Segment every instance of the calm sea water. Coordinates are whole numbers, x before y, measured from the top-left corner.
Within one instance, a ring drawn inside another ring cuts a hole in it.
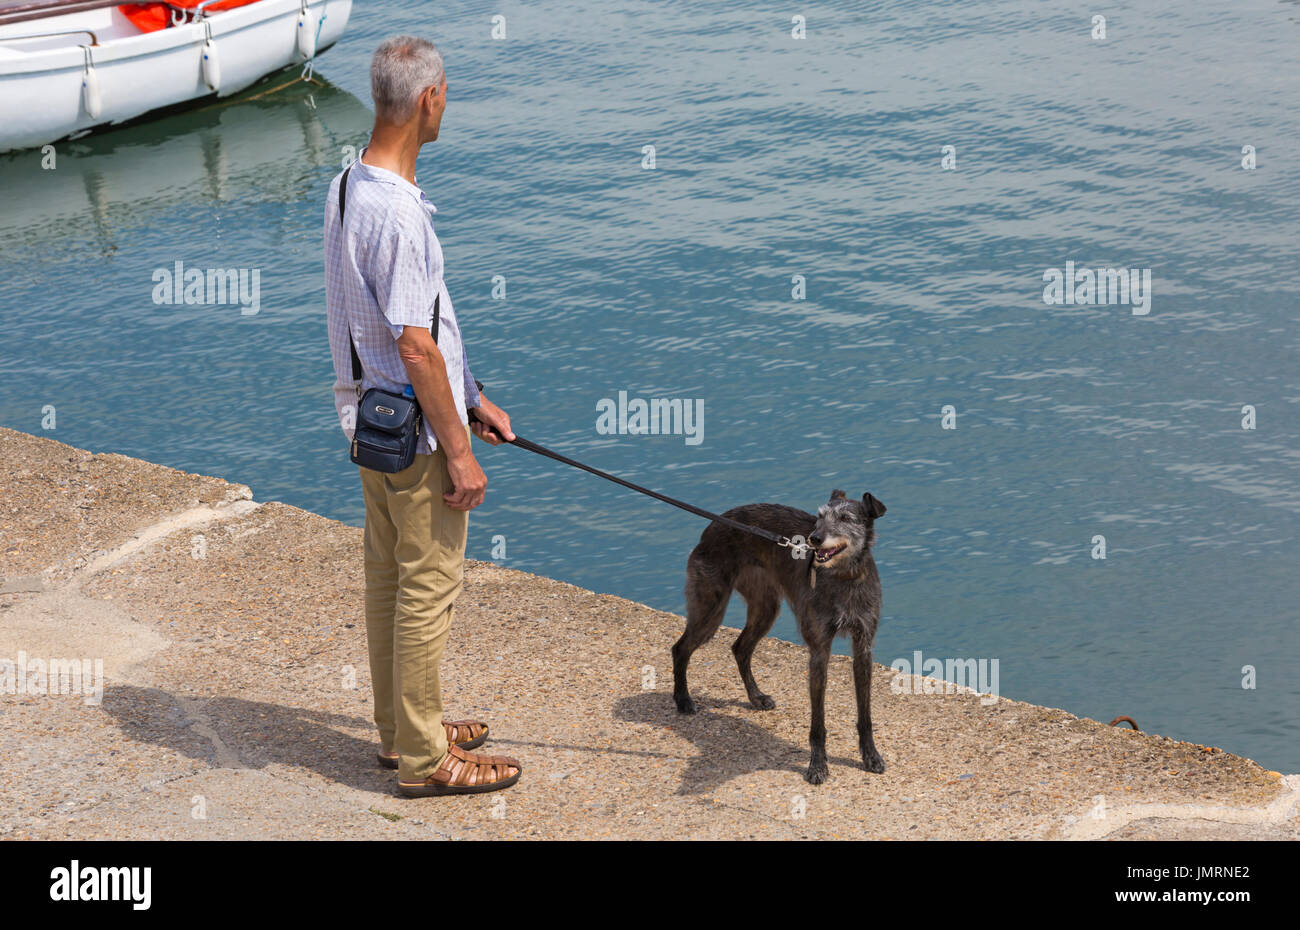
[[[422,155],[419,178],[430,194],[474,368],[524,436],[713,510],[763,500],[814,508],[837,486],[887,502],[877,551],[886,597],[876,657],[997,658],[1001,693],[1104,720],[1130,714],[1147,730],[1226,747],[1288,772],[1300,770],[1297,538],[1300,506],[1296,309],[1300,7],[1293,2],[1137,3],[1114,9],[1101,41],[1076,3],[832,3],[807,9],[807,39],[791,39],[790,11],[759,6],[607,0],[535,7],[359,1],[346,36],[318,62],[326,87],[295,88],[62,144],[52,172],[32,152],[0,157],[0,423],[41,433],[43,405],[56,406],[55,439],[249,483],[256,493],[360,524],[362,499],[332,411],[321,263],[322,198],[331,177],[369,131],[367,60],[378,39],[401,30],[431,36],[444,48],[451,97],[441,140]],[[469,555],[487,559],[504,536],[502,563],[680,612],[684,562],[703,521],[516,449],[481,449],[490,495],[471,521]],[[1042,274],[1065,266],[1151,268],[1154,294],[1148,316],[1121,306],[1045,306]],[[599,435],[595,406],[619,393],[704,400],[704,438]],[[152,274],[184,265],[260,270],[260,309],[155,305]],[[490,38],[495,12],[507,15],[507,39]],[[955,146],[956,170],[941,169],[942,146]],[[1242,429],[1243,405],[1256,408],[1257,429]],[[1242,169],[1244,145],[1256,147],[1257,169]],[[1107,559],[1091,558],[1095,535],[1106,537]],[[804,276],[806,300],[792,300],[793,276]],[[1256,668],[1257,688],[1242,688],[1243,666]],[[956,429],[941,428],[945,404],[956,410]],[[496,275],[506,278],[506,299],[491,299]],[[796,635],[784,616],[775,635]]]

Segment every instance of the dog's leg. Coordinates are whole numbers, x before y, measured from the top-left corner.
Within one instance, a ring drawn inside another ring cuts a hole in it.
[[[674,683],[673,696],[678,712],[691,715],[697,712],[697,707],[690,695],[687,684],[687,666],[694,651],[713,637],[723,620],[731,592],[731,586],[724,587],[709,578],[692,559],[688,564],[686,592],[687,608],[687,623],[685,631],[672,648]]]
[[[772,698],[760,690],[752,673],[751,662],[753,653],[759,641],[768,634],[777,619],[780,608],[780,598],[779,589],[759,579],[747,578],[742,574],[736,588],[747,602],[747,622],[745,628],[733,644],[732,649],[751,705],[757,710],[770,710],[776,706]]]
[[[826,732],[824,720],[824,709],[827,674],[832,638],[828,636],[824,641],[816,640],[809,643],[809,680],[811,711],[811,721],[809,735],[811,750],[811,760],[804,778],[811,784],[822,784],[829,776],[826,750]]]
[[[853,666],[857,708],[857,721],[860,749],[865,770],[878,774],[885,772],[885,763],[874,743],[870,703],[871,697],[870,692],[873,660],[870,641],[864,636],[855,635],[852,640],[853,644]]]

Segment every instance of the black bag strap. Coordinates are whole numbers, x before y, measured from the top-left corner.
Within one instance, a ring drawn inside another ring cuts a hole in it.
[[[354,343],[349,325],[348,332],[351,357],[352,371],[354,381],[361,382],[363,374],[362,366]],[[338,202],[341,226],[343,224],[345,211],[347,184],[352,165],[348,166],[342,176],[339,187]],[[430,329],[435,345],[438,339],[440,316],[440,293],[435,295],[434,314]]]

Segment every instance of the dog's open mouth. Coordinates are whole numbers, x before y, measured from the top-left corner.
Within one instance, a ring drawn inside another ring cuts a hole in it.
[[[815,560],[818,563],[825,563],[832,559],[846,548],[846,544],[842,544],[834,547],[821,549],[816,551]]]

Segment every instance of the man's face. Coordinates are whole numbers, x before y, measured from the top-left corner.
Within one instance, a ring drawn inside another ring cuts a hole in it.
[[[438,137],[442,118],[446,105],[447,84],[445,74],[439,86],[427,88],[421,99],[421,112],[424,124],[422,134],[422,143],[435,141]]]

